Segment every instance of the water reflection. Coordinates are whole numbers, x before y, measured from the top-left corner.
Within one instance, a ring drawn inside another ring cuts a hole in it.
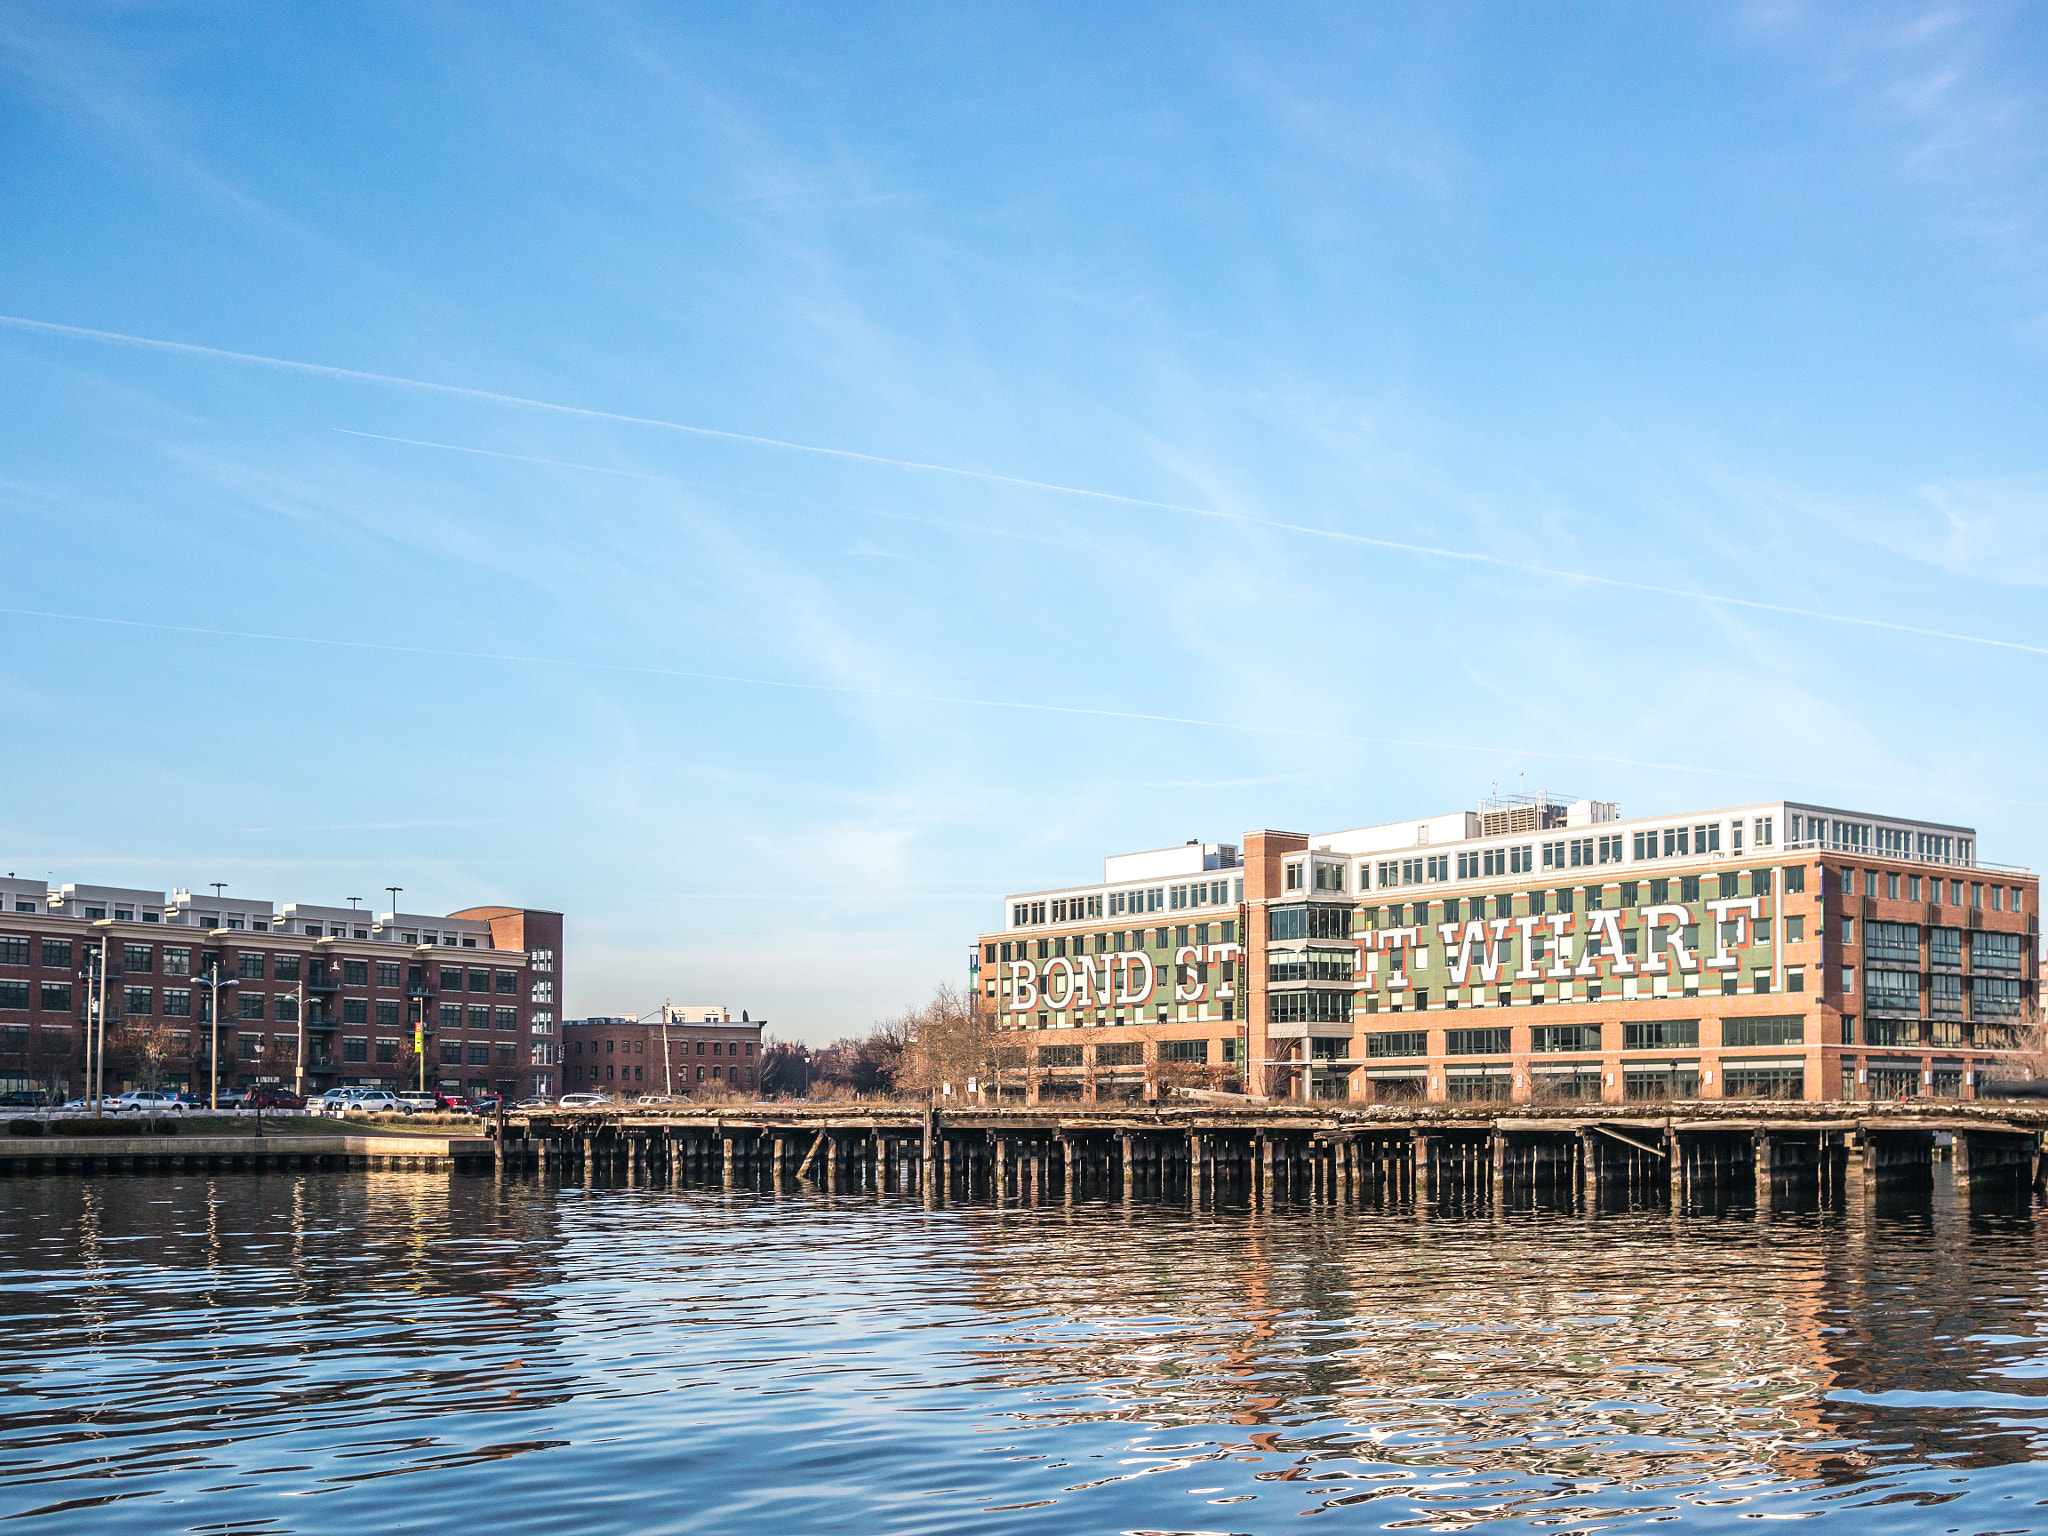
[[[1359,1202],[1064,1201],[927,1207],[915,1194],[632,1188],[373,1171],[369,1173],[16,1180],[0,1185],[7,1339],[0,1511],[56,1530],[341,1531],[482,1524],[494,1530],[1276,1530],[1317,1511],[1388,1528],[1830,1516],[1909,1523],[1981,1531],[2035,1528],[2048,1367],[2040,1339],[2042,1241],[2032,1213],[1959,1210],[1943,1175],[1931,1203],[1761,1213],[1752,1206],[1583,1210]]]

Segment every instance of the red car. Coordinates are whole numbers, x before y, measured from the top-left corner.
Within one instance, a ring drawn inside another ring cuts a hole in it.
[[[245,1108],[264,1110],[300,1110],[305,1108],[306,1100],[302,1096],[275,1086],[259,1086],[249,1092],[243,1102]]]

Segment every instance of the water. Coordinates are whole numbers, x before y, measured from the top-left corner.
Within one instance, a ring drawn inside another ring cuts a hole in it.
[[[39,1531],[148,1532],[1297,1532],[1307,1529],[1615,1529],[1667,1522],[1752,1531],[1756,1520],[1813,1519],[1866,1531],[2012,1533],[2048,1528],[2041,1228],[2033,1216],[1957,1212],[1943,1171],[1933,1210],[1756,1216],[1754,1211],[1456,1214],[1326,1204],[1194,1211],[1183,1202],[924,1209],[918,1197],[560,1187],[542,1181],[398,1172],[20,1178],[0,1184],[6,1348],[0,1356],[0,1513]]]

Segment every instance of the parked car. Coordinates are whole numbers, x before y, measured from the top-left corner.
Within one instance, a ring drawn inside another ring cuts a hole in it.
[[[461,1095],[443,1095],[443,1106],[449,1112],[465,1114],[474,1112],[474,1105],[470,1099]]]
[[[51,1097],[47,1092],[39,1090],[15,1090],[0,1095],[0,1108],[46,1108],[50,1106]]]
[[[562,1096],[558,1101],[559,1106],[571,1108],[603,1106],[607,1101],[603,1094],[591,1093],[573,1093]]]
[[[295,1111],[306,1109],[307,1101],[304,1097],[276,1085],[262,1085],[250,1091],[244,1098],[239,1107],[254,1109]]]
[[[541,1109],[552,1107],[553,1101],[545,1097],[530,1097],[517,1101],[511,1108],[523,1110]]]
[[[182,1092],[176,1095],[179,1102],[188,1112],[207,1109],[207,1101],[198,1095],[186,1092]]]
[[[332,1089],[307,1101],[304,1106],[307,1113],[314,1115],[342,1115],[349,1102],[363,1091],[359,1089]]]
[[[220,1109],[237,1109],[249,1107],[248,1102],[250,1095],[248,1091],[237,1089],[221,1090],[216,1101]]]
[[[342,1109],[343,1114],[409,1114],[413,1112],[413,1106],[388,1090],[365,1090],[358,1092],[357,1096],[343,1102]]]
[[[397,1095],[398,1100],[416,1113],[429,1113],[438,1111],[443,1107],[442,1096],[434,1091],[407,1091]]]
[[[502,1101],[499,1095],[487,1095],[475,1098],[469,1101],[470,1112],[480,1115],[495,1115]]]
[[[178,1094],[137,1090],[124,1093],[110,1101],[107,1107],[113,1113],[132,1113],[152,1115],[182,1114],[184,1109]]]

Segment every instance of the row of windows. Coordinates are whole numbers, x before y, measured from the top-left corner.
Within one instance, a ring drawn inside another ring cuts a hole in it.
[[[1434,923],[1575,912],[1583,902],[1585,910],[1628,910],[1640,904],[1663,905],[1675,900],[1685,903],[1769,894],[1772,871],[1756,870],[1701,876],[1621,882],[1616,886],[1537,890],[1354,909],[1269,908],[1269,937],[1275,940],[1345,936],[1351,930],[1350,911],[1359,912],[1359,929],[1430,928]],[[1803,867],[1784,870],[1786,891],[1804,891]]]
[[[1223,905],[1243,900],[1243,880],[1222,879],[1110,893],[1106,897],[1107,913],[1110,917]],[[1099,920],[1105,915],[1105,896],[1096,894],[1012,903],[1012,928]]]
[[[588,1068],[590,1082],[609,1081],[647,1082],[647,1069],[643,1066],[625,1066],[608,1064],[601,1069],[594,1064]],[[711,1081],[729,1081],[738,1086],[743,1081],[748,1086],[752,1086],[755,1079],[754,1068],[733,1066],[729,1070],[720,1065],[712,1065],[709,1069]],[[584,1067],[573,1065],[568,1069],[571,1082],[583,1082]],[[706,1068],[699,1065],[696,1069],[695,1081],[700,1083],[706,1081]],[[653,1082],[663,1082],[665,1074],[656,1066]]]
[[[130,974],[160,973],[169,977],[193,976],[194,950],[181,946],[123,945],[120,951],[123,972]],[[234,960],[235,979],[297,982],[302,979],[302,956],[264,951],[241,951]],[[440,990],[516,995],[519,988],[518,972],[458,967],[440,967]],[[344,958],[338,962],[341,986],[368,988],[374,963],[377,989],[396,990],[402,983],[399,963]],[[71,940],[43,938],[39,942],[41,968],[71,970],[75,945]],[[35,941],[24,935],[0,935],[0,966],[28,966]],[[304,979],[326,983],[333,975],[337,962],[316,956],[304,973]],[[217,951],[200,952],[201,971],[221,961]],[[81,944],[83,964],[97,959],[97,945]],[[413,966],[407,979],[413,985],[423,985],[421,967]]]
[[[1171,950],[1186,944],[1235,943],[1236,923],[1228,921],[1126,931],[985,944],[983,962],[989,966],[1001,961],[1058,958],[1071,955],[1124,953],[1147,949]]]
[[[1355,878],[1357,891],[1446,882],[1453,878],[1453,856],[1458,881],[1531,873],[1537,868],[1539,845],[1532,843],[1442,853],[1417,852],[1413,855],[1359,863],[1354,876],[1348,875],[1349,863],[1311,858],[1286,864],[1283,877],[1284,889],[1345,890],[1347,879]],[[1723,823],[1714,822],[1622,833],[1603,833],[1545,841],[1540,846],[1540,867],[1547,871],[1623,864],[1625,850],[1636,862],[1678,857],[1719,856],[1723,847]],[[1755,817],[1750,845],[1756,849],[1774,846],[1774,817]],[[1739,820],[1728,825],[1729,852],[1740,853],[1744,846],[1744,824]]]
[[[1728,1048],[1786,1046],[1804,1044],[1806,1021],[1801,1015],[1724,1018],[1721,1022],[1721,1045]],[[1622,1026],[1622,1049],[1629,1051],[1698,1048],[1700,1022],[1696,1019],[1630,1021]],[[1531,1052],[1593,1052],[1602,1048],[1602,1026],[1596,1025],[1537,1026],[1532,1031]],[[1502,1027],[1446,1029],[1445,1055],[1500,1055],[1511,1051],[1511,1029]],[[1427,1056],[1427,1031],[1412,1030],[1366,1034],[1366,1058]]]
[[[605,1054],[647,1054],[647,1040],[619,1039],[608,1038],[600,1042],[594,1039],[587,1042],[591,1054],[598,1054],[601,1043]],[[752,1042],[726,1041],[710,1041],[708,1054],[714,1057],[723,1055],[752,1057],[756,1051]],[[672,1055],[690,1055],[690,1042],[684,1041],[672,1048]],[[573,1054],[584,1054],[586,1042],[580,1038],[572,1043]],[[695,1055],[706,1055],[707,1041],[695,1041]]]
[[[1929,862],[1970,864],[1974,859],[1974,840],[1949,834],[1921,832],[1847,820],[1795,814],[1789,817],[1788,836],[1790,845],[1823,848]]]
[[[1924,899],[1933,906],[1964,907],[1966,885],[1968,889],[1968,903],[1971,909],[2020,912],[2024,909],[2024,887],[1910,874],[1904,875],[1894,871],[1862,870],[1844,866],[1838,872],[1838,885],[1842,894],[1864,896],[1918,902]]]

